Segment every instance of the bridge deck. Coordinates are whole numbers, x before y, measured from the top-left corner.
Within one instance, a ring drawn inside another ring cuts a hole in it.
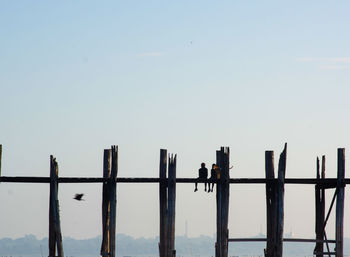
[[[336,178],[319,179],[309,178],[285,178],[285,184],[307,184],[318,185],[326,187],[331,187],[336,186],[337,182]],[[20,176],[0,176],[0,182],[19,183],[50,183],[50,177],[42,177]],[[100,177],[59,177],[58,180],[59,183],[100,183],[107,182],[108,179]],[[230,181],[231,184],[264,184],[268,182],[272,182],[273,183],[277,181],[277,179],[253,178],[231,178]],[[161,179],[157,178],[133,177],[120,177],[116,179],[116,183],[159,183]],[[214,180],[209,179],[205,180],[199,180],[196,178],[176,178],[176,183],[192,183],[217,182]],[[350,179],[344,179],[343,182],[345,184],[350,184]]]

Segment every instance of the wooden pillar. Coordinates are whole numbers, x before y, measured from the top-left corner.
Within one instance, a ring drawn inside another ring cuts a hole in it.
[[[160,231],[159,235],[160,239],[159,244],[159,256],[162,257],[167,257],[167,239],[166,241],[167,235],[167,190],[166,172],[167,170],[167,150],[165,149],[161,149],[160,152],[160,157],[159,176],[160,180],[159,185],[159,196],[160,212],[159,216],[160,220]]]
[[[325,189],[319,185],[315,185],[315,218],[316,216],[315,227],[316,239],[319,240],[323,240],[324,238],[324,233],[325,211]],[[318,180],[321,180],[325,178],[325,156],[322,156],[322,160],[321,173],[320,172],[320,165],[319,158],[317,158],[316,165],[317,167],[316,176]],[[319,241],[320,242],[316,242],[316,245],[314,250],[314,254],[318,257],[323,257],[324,247],[324,243]]]
[[[175,245],[175,212],[176,204],[175,206],[176,200],[176,154],[174,157],[172,154],[170,158],[169,156],[168,178],[168,201],[167,222],[167,235],[168,233],[167,256],[170,257],[174,257],[176,256]]]
[[[345,149],[343,148],[339,148],[338,150],[337,181],[337,188],[338,192],[336,202],[336,248],[335,246],[336,253],[336,257],[343,257],[343,232],[344,210],[344,189],[345,185],[344,181],[345,173]]]
[[[117,186],[116,181],[118,170],[118,146],[113,146],[111,147],[112,153],[111,152],[112,163],[111,167],[110,188],[110,228],[109,232],[110,244],[110,255],[108,256],[114,257],[116,256],[115,252],[116,232],[116,184]]]
[[[50,188],[49,209],[49,257],[53,257],[56,256],[56,241],[55,220],[55,213],[54,208],[55,198],[54,193],[55,195],[55,185],[57,181],[55,181],[56,173],[54,170],[54,162],[52,154],[50,157]]]
[[[59,207],[58,194],[58,165],[55,158],[51,154],[50,159],[50,195],[49,218],[49,257],[56,257],[56,245],[57,247],[57,257],[64,257],[62,241],[61,229],[60,224]]]
[[[217,240],[215,246],[215,251],[216,257],[221,257],[222,255],[222,232],[221,234],[222,228],[222,185],[221,180],[218,179],[216,187],[216,192],[217,212],[217,233],[216,231],[217,236]],[[216,164],[219,168],[221,171],[221,153],[220,151],[216,151]]]
[[[267,236],[267,240],[265,252],[265,257],[273,257],[275,250],[276,226],[276,200],[275,187],[276,183],[274,181],[275,176],[274,173],[274,151],[265,151],[265,175],[267,180],[266,185],[266,217],[267,221],[266,223],[267,227],[266,230]]]
[[[222,255],[223,257],[227,257],[228,255],[228,243],[229,233],[228,229],[229,209],[229,203],[230,185],[229,181],[230,179],[230,175],[229,173],[230,169],[229,158],[230,152],[228,147],[224,147],[226,148],[222,148],[223,154],[223,172],[222,176],[223,180],[223,196],[222,200],[223,204],[222,205],[223,209],[222,213],[223,221],[223,232],[222,230],[223,236],[223,248]]]
[[[108,188],[109,184],[106,180],[106,182],[103,182],[102,203],[102,239],[101,250],[100,252],[101,256],[108,256],[109,254],[110,245],[109,234],[110,221],[109,216],[110,218],[109,196],[109,190]],[[103,178],[107,179],[110,177],[111,171],[111,150],[109,149],[105,149],[104,151],[103,168]]]
[[[0,143],[0,175],[1,177],[1,172],[2,158],[2,146]]]
[[[229,147],[221,147],[220,151],[217,151],[216,154],[217,159],[216,164],[220,169],[220,174],[221,172],[220,178],[217,183],[217,196],[216,194],[217,200],[217,232],[216,253],[216,257],[228,257],[228,228],[229,206],[229,200],[230,186],[229,179],[230,181],[229,166]]]
[[[283,253],[283,239],[284,217],[284,185],[286,166],[286,164],[287,144],[285,144],[284,149],[280,155],[278,167],[278,175],[276,192],[277,206],[277,216],[276,223],[277,221],[276,232],[276,243],[275,256],[278,257],[282,257]]]
[[[102,225],[103,231],[102,233],[101,256],[108,256],[115,257],[116,226],[116,181],[118,170],[118,146],[112,146],[111,149],[104,150],[103,177],[107,179],[107,181],[103,183],[102,216]]]

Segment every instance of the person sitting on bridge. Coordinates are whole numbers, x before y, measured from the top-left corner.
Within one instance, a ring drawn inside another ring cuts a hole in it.
[[[220,180],[221,176],[221,170],[219,166],[217,165],[215,165],[215,169],[217,178],[217,180]]]
[[[208,193],[209,192],[213,192],[214,184],[217,179],[217,177],[218,173],[220,177],[220,171],[219,167],[215,164],[212,164],[211,175],[210,179],[211,181],[211,188],[210,185],[210,181],[209,184],[208,183],[209,187]],[[216,171],[218,170],[219,172]]]
[[[201,167],[198,172],[199,172],[199,176],[197,180],[197,182],[195,182],[195,188],[194,192],[198,191],[197,185],[198,187],[198,182],[203,181],[204,181],[205,185],[205,191],[207,191],[207,184],[208,184],[207,180],[208,174],[208,170],[205,166],[205,163],[201,163]]]

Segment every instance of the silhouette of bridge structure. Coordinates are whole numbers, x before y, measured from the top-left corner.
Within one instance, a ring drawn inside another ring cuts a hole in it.
[[[168,155],[165,149],[160,149],[159,177],[153,178],[118,177],[118,147],[114,146],[104,150],[103,177],[58,177],[58,163],[54,157],[50,155],[50,177],[31,177],[25,176],[19,177],[1,176],[1,167],[2,145],[0,145],[0,183],[50,183],[49,220],[49,257],[59,256],[64,257],[60,221],[58,187],[60,183],[103,183],[102,198],[102,240],[100,254],[106,256],[115,257],[117,192],[116,188],[118,183],[159,183],[159,222],[160,226],[159,237],[159,257],[176,257],[175,242],[175,221],[176,183],[216,183],[216,232],[215,257],[228,257],[228,246],[230,242],[248,242],[261,241],[266,242],[266,248],[262,250],[266,257],[283,257],[283,242],[309,242],[315,244],[313,255],[320,257],[326,255],[330,256],[343,257],[344,192],[346,184],[350,184],[350,179],[345,179],[345,148],[338,148],[337,157],[337,178],[325,178],[325,156],[322,156],[321,162],[317,157],[316,166],[316,175],[314,179],[306,178],[286,178],[287,143],[279,157],[277,172],[275,177],[274,156],[274,151],[265,151],[265,178],[230,178],[229,170],[230,164],[230,153],[228,147],[222,147],[216,151],[216,164],[220,169],[220,179],[213,179],[199,180],[195,178],[176,178],[176,155]],[[228,229],[230,184],[265,184],[266,190],[266,207],[267,231],[266,238],[230,238]],[[306,184],[315,186],[315,238],[310,239],[300,238],[283,238],[284,220],[284,190],[285,184]],[[331,212],[335,208],[335,235],[333,239],[329,239],[325,231]],[[327,213],[326,208],[325,189],[335,189]]]

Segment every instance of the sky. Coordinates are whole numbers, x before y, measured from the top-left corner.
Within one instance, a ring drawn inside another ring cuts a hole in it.
[[[286,141],[288,145],[286,178],[313,178],[316,174],[316,157],[326,155],[326,177],[336,178],[337,148],[346,148],[346,156],[349,156],[350,66],[349,1],[343,1],[145,1],[14,1],[0,0],[0,142],[3,146],[2,176],[49,176],[49,155],[57,157],[60,176],[102,177],[103,150],[113,145],[119,145],[119,177],[158,177],[160,148],[177,155],[177,177],[197,177],[201,161],[209,165],[215,162],[215,151],[222,146],[230,146],[231,178],[264,178],[264,151],[275,150],[275,163]],[[33,234],[40,238],[48,236],[48,185],[0,183],[1,216],[0,221],[0,237],[16,238],[28,234]],[[81,239],[101,235],[101,184],[60,184],[59,191],[62,235]],[[117,184],[117,233],[124,233],[136,237],[155,237],[159,234],[158,184]],[[188,223],[188,236],[213,235],[216,229],[215,194],[204,193],[202,184],[195,194],[193,184],[178,184],[176,200],[176,235],[183,235]],[[266,232],[265,185],[231,185],[229,223],[230,237],[246,237]],[[285,232],[308,238],[314,237],[314,187],[310,185],[286,185],[285,200]],[[346,237],[350,237],[350,205],[346,203],[344,231]],[[332,214],[327,232],[330,239],[334,234],[334,218]],[[75,193],[85,193],[85,202],[77,202],[72,199]],[[331,189],[327,194],[327,207],[333,194]],[[345,202],[350,198],[348,189]]]

